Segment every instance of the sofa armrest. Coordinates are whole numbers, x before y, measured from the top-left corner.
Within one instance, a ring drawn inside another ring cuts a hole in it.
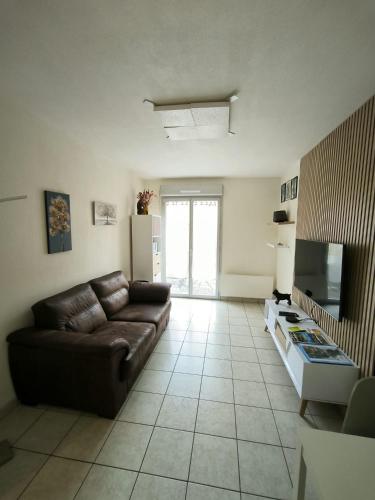
[[[129,289],[129,295],[130,303],[164,303],[168,302],[170,298],[170,294],[171,284],[167,283],[154,283],[139,281],[131,281]]]
[[[126,339],[119,337],[116,333],[90,334],[79,332],[75,332],[36,328],[32,327],[18,330],[8,335],[7,340],[10,344],[14,344],[19,345],[74,354],[85,354],[106,357],[110,357],[119,351],[124,350],[124,358],[129,354],[130,347]]]

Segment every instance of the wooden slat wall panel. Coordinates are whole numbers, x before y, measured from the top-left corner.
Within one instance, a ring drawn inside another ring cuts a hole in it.
[[[344,318],[342,322],[337,322],[326,313],[320,310],[320,325],[349,355],[361,368],[363,375],[375,375],[375,183],[375,95],[302,159],[299,183],[299,197],[297,227],[297,238],[346,244],[344,298]],[[308,313],[311,309],[314,303],[294,287],[293,298]]]

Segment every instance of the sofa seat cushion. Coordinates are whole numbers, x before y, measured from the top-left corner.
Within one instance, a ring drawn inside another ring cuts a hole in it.
[[[93,290],[89,284],[80,284],[66,291],[44,299],[35,304],[32,308],[35,320],[35,326],[40,328],[88,333],[92,332],[107,321],[106,315]]]
[[[157,326],[160,322],[164,314],[168,311],[170,304],[169,302],[161,304],[162,303],[136,303],[128,305],[120,311],[113,315],[109,320],[113,321],[142,322],[155,324]]]

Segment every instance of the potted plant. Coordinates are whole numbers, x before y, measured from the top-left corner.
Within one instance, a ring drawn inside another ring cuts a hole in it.
[[[137,204],[137,214],[140,215],[148,215],[148,207],[152,199],[155,195],[154,191],[146,189],[142,192],[139,192],[137,196],[138,201]]]

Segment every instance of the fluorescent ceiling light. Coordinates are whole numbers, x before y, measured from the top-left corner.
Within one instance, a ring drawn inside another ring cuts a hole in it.
[[[167,136],[171,140],[182,140],[215,139],[227,136],[229,132],[230,108],[231,97],[229,101],[195,103],[162,106],[154,105],[154,111],[158,113]]]

